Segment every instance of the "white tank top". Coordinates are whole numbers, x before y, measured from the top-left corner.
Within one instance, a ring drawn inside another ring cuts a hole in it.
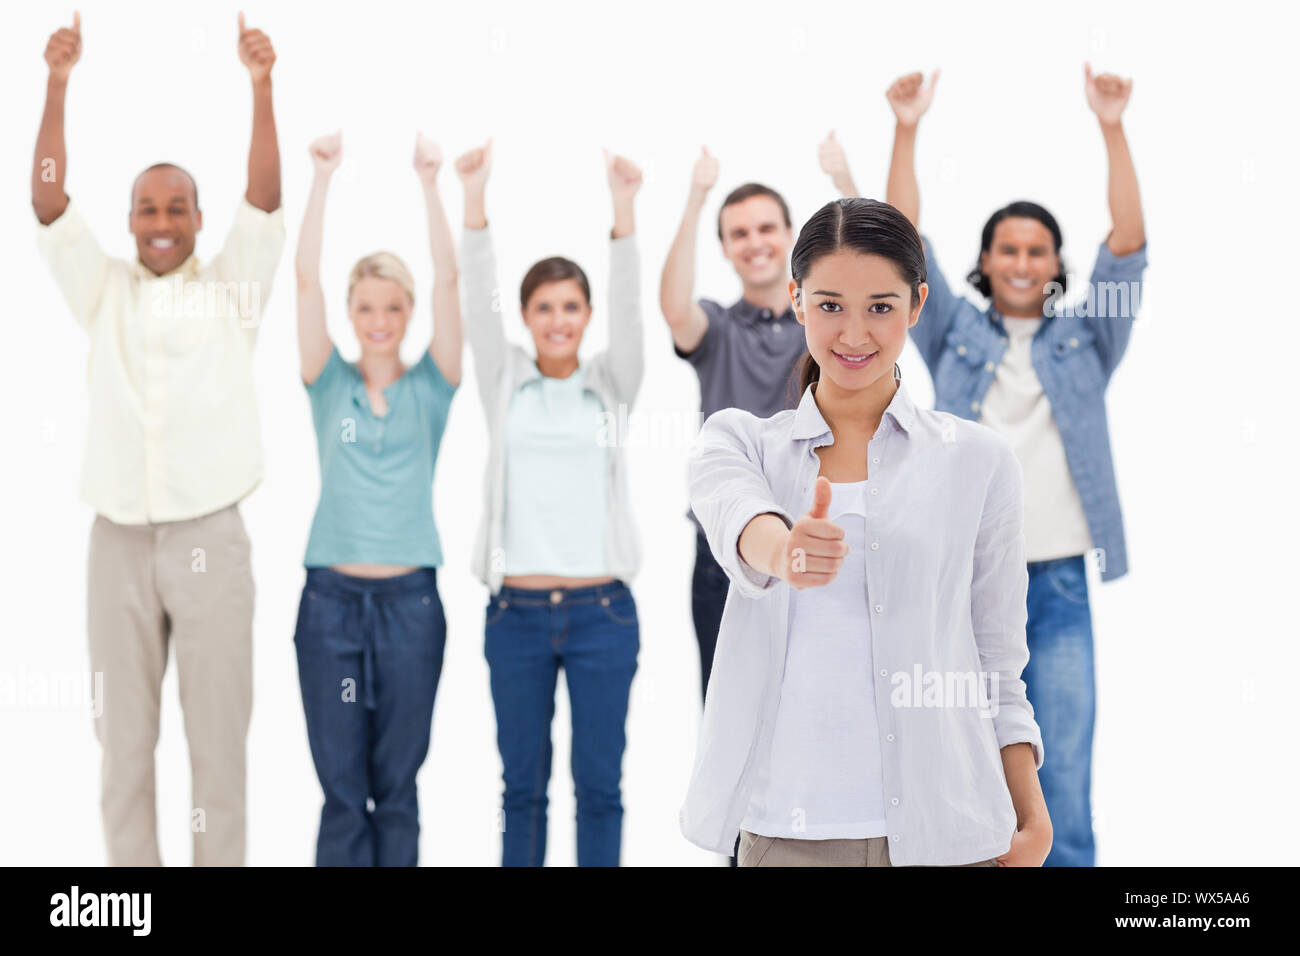
[[[883,836],[887,833],[873,670],[870,618],[865,580],[865,482],[833,483],[828,517],[843,528],[850,550],[835,580],[825,587],[790,591],[789,626],[785,668],[771,750],[756,779],[742,828],[763,836],[814,839],[861,839]]]

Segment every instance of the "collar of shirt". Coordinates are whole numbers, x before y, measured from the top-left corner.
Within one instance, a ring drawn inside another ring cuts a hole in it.
[[[816,439],[830,434],[831,430],[821,413],[813,396],[813,388],[811,384],[805,391],[793,417],[791,429],[791,440]],[[882,421],[891,420],[904,433],[910,433],[915,426],[917,411],[916,406],[901,381],[901,370],[896,362],[894,369],[894,376],[897,389],[882,417]]]
[[[731,317],[746,327],[752,327],[761,323],[769,323],[775,321],[795,320],[792,307],[788,307],[779,317],[770,309],[756,305],[742,298],[731,306],[730,311]]]
[[[527,363],[516,385],[516,390],[529,382],[546,378],[537,366],[535,357]],[[559,381],[572,381],[574,376],[578,376],[580,381],[585,381],[585,363],[579,361],[578,366],[571,375]]]

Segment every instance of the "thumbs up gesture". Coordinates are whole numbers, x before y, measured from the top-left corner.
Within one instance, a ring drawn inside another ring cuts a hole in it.
[[[59,81],[66,81],[73,67],[79,59],[81,50],[81,33],[79,12],[74,12],[72,27],[56,30],[49,38],[45,53],[45,58],[52,78]]]
[[[264,81],[268,78],[276,57],[270,40],[263,31],[247,27],[243,12],[238,12],[239,41],[238,46],[240,60],[247,67],[254,82]]]
[[[778,577],[797,589],[825,586],[834,580],[848,552],[844,529],[830,520],[827,516],[832,494],[830,482],[826,477],[817,477],[812,508],[792,526],[783,545]]]

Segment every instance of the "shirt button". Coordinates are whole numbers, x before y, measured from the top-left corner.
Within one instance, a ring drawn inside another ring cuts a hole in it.
[[[872,488],[871,490],[871,494],[876,496],[879,492],[879,488]]]
[[[899,834],[893,834],[891,837],[892,841],[897,842],[901,839],[900,838]]]
[[[977,401],[971,402],[971,411],[978,411],[980,407],[980,403]]]
[[[771,310],[764,309],[761,314],[763,319],[772,319],[772,314]]]
[[[966,347],[963,345],[958,345],[956,350],[959,355],[965,355],[967,351]]]
[[[882,605],[878,604],[876,604],[874,609],[878,613],[882,613],[883,609]]]
[[[1070,347],[1078,347],[1078,338],[1072,337],[1069,341]]]
[[[881,668],[880,673],[881,676],[888,676],[888,672],[886,668]]]
[[[609,606],[610,601],[608,597],[602,597],[600,602],[602,606]]]
[[[563,592],[560,590],[552,590],[550,597],[551,604],[559,604],[563,599]]]
[[[985,362],[985,371],[993,371],[995,367],[991,361]]]
[[[879,457],[875,457],[872,459],[872,463],[878,464],[880,461]]]
[[[879,546],[877,542],[872,542],[871,544],[871,548],[873,551],[878,550]]]
[[[899,805],[899,799],[895,797],[891,799],[891,803],[896,806]]]
[[[890,742],[893,742],[895,738],[893,734],[891,733],[886,736],[886,740]]]

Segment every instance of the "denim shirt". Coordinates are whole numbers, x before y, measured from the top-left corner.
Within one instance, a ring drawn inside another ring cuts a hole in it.
[[[1031,344],[1031,361],[1051,408],[1065,449],[1070,472],[1082,502],[1103,582],[1119,578],[1128,571],[1126,545],[1111,451],[1104,397],[1105,389],[1127,346],[1138,306],[1140,284],[1147,263],[1146,246],[1121,258],[1114,255],[1103,241],[1100,245],[1091,279],[1090,307],[1056,308],[1043,321]],[[929,297],[911,334],[933,377],[936,408],[976,422],[1009,339],[1000,315],[991,306],[984,311],[950,289],[934,257],[929,239],[924,239]]]
[[[1021,675],[1029,659],[1026,636],[1028,578],[1023,535],[1023,474],[1011,445],[993,430],[945,413],[918,408],[901,382],[869,444],[863,586],[867,594],[877,719],[890,860],[895,865],[959,865],[1004,854],[1017,828],[1000,749],[1022,741],[1031,744],[1036,768],[1044,763],[1043,743]],[[753,569],[738,553],[739,536],[752,517],[771,512],[790,525],[810,509],[820,462],[815,450],[835,440],[809,388],[797,408],[762,419],[740,409],[722,409],[707,419],[689,454],[690,502],[704,527],[711,551],[730,579],[690,782],[678,819],[684,836],[702,848],[730,854],[754,789],[763,784],[782,692],[788,637],[790,585]],[[956,692],[934,692],[936,679]]]

